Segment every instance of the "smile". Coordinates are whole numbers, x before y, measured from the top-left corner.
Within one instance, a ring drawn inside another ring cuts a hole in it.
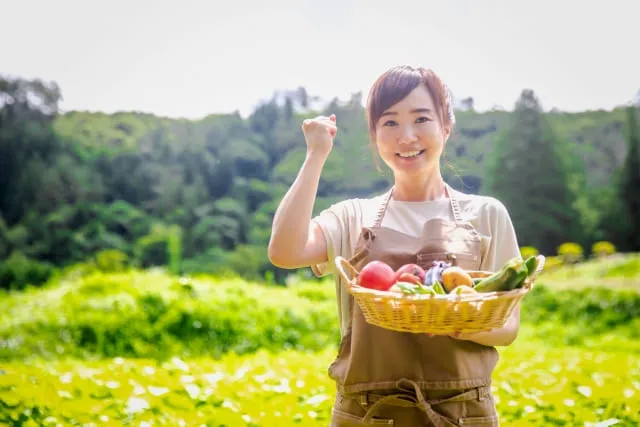
[[[403,158],[411,158],[416,157],[424,153],[425,150],[423,149],[421,150],[411,151],[400,153],[396,153],[396,156]]]

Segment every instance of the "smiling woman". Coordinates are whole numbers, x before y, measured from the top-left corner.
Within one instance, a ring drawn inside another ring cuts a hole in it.
[[[440,170],[441,157],[455,121],[449,94],[445,85],[432,70],[399,65],[387,71],[374,82],[367,103],[367,118],[372,149],[393,172],[394,184],[387,192],[365,199],[355,198],[336,203],[315,217],[311,217],[322,169],[333,148],[333,140],[339,131],[336,115],[305,120],[302,126],[308,153],[298,175],[276,211],[268,251],[271,262],[283,268],[311,267],[317,276],[334,273],[341,332],[341,345],[328,373],[336,383],[337,393],[332,413],[332,426],[347,426],[374,423],[401,426],[436,425],[498,425],[497,414],[491,391],[491,378],[498,359],[497,346],[510,345],[519,331],[519,307],[503,328],[471,334],[436,335],[398,332],[368,324],[359,305],[355,304],[334,264],[337,256],[346,259],[360,272],[369,263],[380,260],[396,272],[403,265],[414,264],[426,269],[435,262],[454,256],[461,269],[497,271],[505,262],[520,255],[517,239],[508,213],[503,204],[494,198],[467,194],[452,189],[443,179]]]
[[[370,139],[382,159],[392,169],[396,181],[394,199],[399,200],[422,200],[444,192],[442,183],[432,182],[438,179],[442,181],[439,166],[439,161],[455,120],[448,90],[436,74],[431,70],[400,66],[392,69],[378,78],[371,91],[368,102],[368,116]],[[422,188],[413,184],[415,180],[426,183]],[[413,188],[419,192],[412,194]]]

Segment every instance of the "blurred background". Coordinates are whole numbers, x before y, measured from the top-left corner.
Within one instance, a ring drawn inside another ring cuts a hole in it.
[[[314,214],[344,198],[373,196],[387,189],[393,177],[375,169],[366,129],[364,101],[374,79],[391,66],[406,64],[434,68],[453,92],[457,124],[442,162],[446,181],[461,191],[498,197],[510,211],[524,256],[543,253],[548,263],[536,289],[523,302],[523,330],[516,344],[506,350],[496,383],[499,411],[510,424],[639,425],[640,363],[637,356],[640,307],[640,79],[638,5],[637,1],[585,2],[364,1],[182,2],[27,1],[2,3],[0,87],[0,419],[10,425],[118,425],[128,423],[143,425],[327,425],[333,389],[325,374],[339,338],[331,278],[315,279],[309,270],[283,271],[270,264],[266,248],[276,207],[297,174],[306,152],[300,122],[318,114],[337,116],[339,132],[321,180]],[[556,390],[551,401],[541,388]]]

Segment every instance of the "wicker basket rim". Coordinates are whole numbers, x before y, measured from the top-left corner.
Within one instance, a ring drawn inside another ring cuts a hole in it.
[[[345,279],[347,291],[354,296],[367,297],[373,297],[399,301],[426,302],[451,301],[470,302],[486,301],[491,299],[508,298],[515,297],[529,292],[533,286],[538,275],[543,269],[545,258],[543,255],[536,255],[539,261],[537,269],[535,273],[527,278],[523,287],[506,291],[501,291],[470,293],[457,294],[453,293],[436,295],[426,294],[406,294],[379,290],[368,288],[358,285],[356,279],[359,272],[344,258],[340,256],[336,256],[334,261],[340,275]],[[472,277],[487,277],[495,273],[489,271],[475,270],[468,271]],[[351,272],[354,277],[349,277],[345,271],[345,265]]]

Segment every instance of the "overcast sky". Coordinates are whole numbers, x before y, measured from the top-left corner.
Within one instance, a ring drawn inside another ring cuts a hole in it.
[[[555,0],[518,1],[452,0],[300,0],[162,1],[0,0],[0,73],[16,76],[52,80],[60,85],[64,99],[60,106],[66,111],[75,109],[106,112],[138,110],[173,117],[199,118],[212,113],[239,111],[245,115],[262,99],[269,98],[274,91],[304,86],[310,94],[329,99],[335,96],[346,99],[355,91],[367,92],[374,79],[389,66],[405,63],[430,67],[440,74],[458,98],[473,96],[478,110],[498,105],[510,110],[523,87],[534,89],[546,110],[554,107],[567,111],[611,108],[628,103],[640,89],[640,0],[583,1]]]

